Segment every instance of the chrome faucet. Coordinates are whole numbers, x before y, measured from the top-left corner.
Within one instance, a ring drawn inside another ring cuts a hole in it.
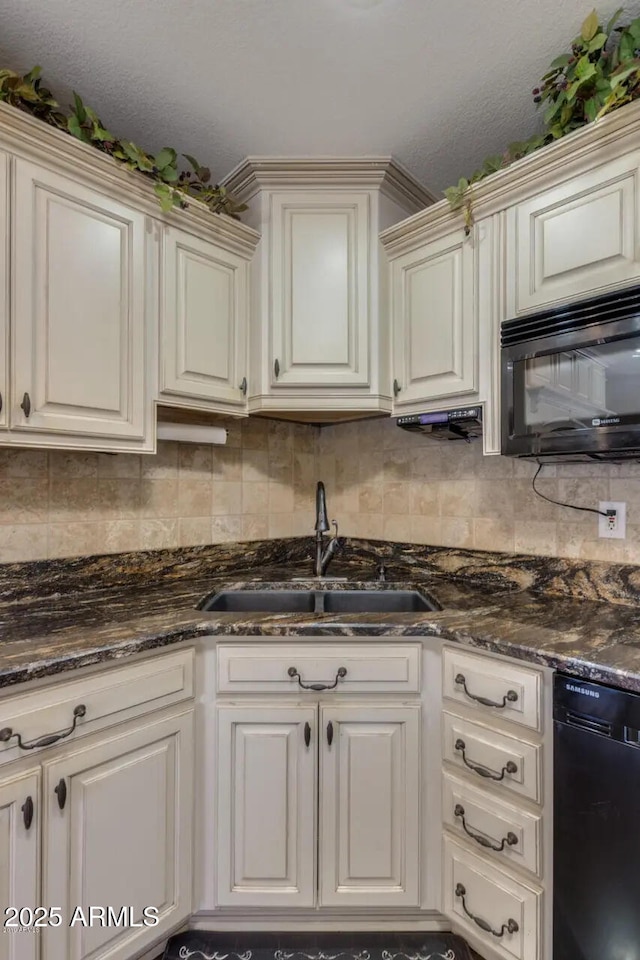
[[[317,485],[316,496],[316,521],[315,525],[316,539],[316,553],[314,567],[314,575],[320,577],[324,575],[332,558],[341,545],[338,537],[338,525],[336,521],[332,521],[335,530],[325,550],[324,547],[323,535],[330,530],[327,512],[325,486],[320,480]]]

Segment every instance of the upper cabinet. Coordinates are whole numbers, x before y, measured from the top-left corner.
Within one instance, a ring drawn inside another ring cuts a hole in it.
[[[464,236],[464,230],[456,227],[452,232],[425,242],[396,258],[391,257],[391,310],[393,334],[394,413],[401,413],[405,407],[428,401],[474,393],[477,389],[477,373],[476,352],[477,330],[475,304],[474,245]]]
[[[153,445],[152,431],[147,427],[151,408],[147,398],[147,348],[152,320],[148,310],[146,256],[147,230],[144,214],[54,171],[18,158],[14,160],[13,196],[11,334],[13,355],[13,385],[9,417],[11,430],[21,434],[20,442],[41,442],[38,433],[56,433],[53,443],[64,442],[64,436],[110,439],[116,447]]]
[[[386,258],[378,240],[379,231],[429,204],[434,198],[389,158],[278,159],[248,158],[227,178],[226,184],[235,195],[249,204],[248,221],[263,234],[254,264],[249,387],[249,411],[305,416],[328,420],[342,416],[391,411]]]
[[[574,298],[579,298],[638,280],[640,276],[640,151],[637,150],[551,185],[508,211],[509,248],[513,256],[512,314],[516,315]]]
[[[227,413],[247,414],[248,371],[247,345],[249,298],[249,265],[258,237],[253,231],[226,218],[219,218],[220,222],[211,225],[210,236],[204,236],[204,229],[197,235],[174,226],[166,226],[164,233],[164,257],[160,352],[160,393],[163,403]]]

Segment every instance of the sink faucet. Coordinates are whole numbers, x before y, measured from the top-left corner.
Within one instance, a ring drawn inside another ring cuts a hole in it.
[[[338,525],[336,521],[332,520],[335,530],[325,550],[324,548],[323,535],[330,530],[327,512],[325,488],[323,482],[319,480],[316,491],[316,521],[315,525],[316,539],[316,553],[314,567],[315,576],[320,577],[324,575],[332,558],[341,545],[338,537]]]

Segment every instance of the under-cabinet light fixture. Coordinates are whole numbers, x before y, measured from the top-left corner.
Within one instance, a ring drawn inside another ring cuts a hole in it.
[[[204,444],[226,444],[227,438],[227,432],[226,428],[215,426],[160,422],[157,426],[157,440],[171,440],[179,442],[186,442]]]

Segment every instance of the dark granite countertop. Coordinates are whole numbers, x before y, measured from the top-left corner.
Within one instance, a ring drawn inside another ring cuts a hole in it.
[[[565,578],[555,559],[553,577],[559,582],[555,589],[541,558],[522,558],[402,545],[354,543],[351,562],[333,565],[332,575],[348,577],[348,583],[327,580],[323,587],[392,589],[401,585],[424,590],[442,604],[442,611],[398,614],[248,614],[208,613],[196,608],[203,596],[222,588],[256,585],[256,581],[303,589],[309,584],[291,579],[309,576],[308,541],[283,541],[147,554],[30,565],[31,579],[25,579],[27,564],[0,567],[0,688],[208,635],[263,637],[438,637],[551,667],[576,675],[640,692],[640,602],[627,595],[637,568],[613,570],[607,565],[590,565],[588,573],[568,568]],[[390,570],[387,584],[372,583],[373,559],[386,552]],[[600,584],[603,592],[616,594],[617,602],[583,598]],[[575,580],[574,597],[565,586]]]

